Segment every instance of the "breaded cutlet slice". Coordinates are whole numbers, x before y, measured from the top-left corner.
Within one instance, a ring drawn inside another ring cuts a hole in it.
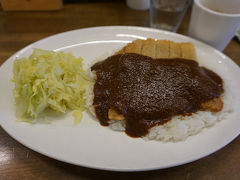
[[[144,41],[142,41],[142,45],[140,54],[143,55],[148,56],[154,58],[156,57],[156,41],[152,39],[148,38],[150,39],[148,39]]]
[[[132,53],[141,54],[142,46],[143,41],[139,39],[138,39],[134,41],[133,42],[128,44],[128,45],[124,47],[119,51],[118,50],[118,54]]]
[[[146,40],[139,40],[139,39],[127,44],[127,45],[117,52],[115,54],[135,53],[151,57],[155,59],[167,59],[180,58],[188,60],[192,60],[196,61],[196,57],[195,48],[193,44],[189,42],[177,43],[172,41],[166,40],[155,40],[150,38]],[[201,110],[213,112],[217,112],[222,110],[223,106],[223,102],[221,98],[222,97],[220,97],[201,104]],[[121,114],[119,114],[112,109],[109,109],[108,114],[109,119],[112,120],[124,120],[124,116]]]
[[[156,58],[169,58],[170,54],[170,48],[169,50],[170,46],[170,41],[166,40],[157,40],[156,43],[156,49],[155,54],[156,52],[155,57]]]
[[[181,58],[182,57],[181,53],[182,55],[181,48],[181,43],[178,43],[170,42],[169,49],[169,59],[176,58]],[[195,61],[195,56],[194,59]]]
[[[181,52],[181,58],[186,59],[196,60],[196,57],[195,48],[193,44],[189,42],[183,42],[185,43],[180,43],[181,45],[180,44]]]
[[[201,104],[201,109],[204,111],[218,112],[222,110],[224,102],[223,104],[223,102],[221,97],[217,97],[219,98],[215,98],[211,100]]]
[[[166,40],[156,40],[149,38],[145,40],[142,40],[138,39],[132,42],[127,44],[127,45],[117,52],[115,54],[135,53],[151,57],[155,59],[167,58],[168,59],[177,58],[181,58],[191,60],[196,60],[196,57],[194,45],[190,42],[178,43],[172,41]]]

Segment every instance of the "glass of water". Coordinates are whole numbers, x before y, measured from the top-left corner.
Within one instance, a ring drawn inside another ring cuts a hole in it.
[[[150,25],[151,27],[165,30],[176,32],[178,29],[184,15],[191,1],[192,0],[151,0],[150,7]]]

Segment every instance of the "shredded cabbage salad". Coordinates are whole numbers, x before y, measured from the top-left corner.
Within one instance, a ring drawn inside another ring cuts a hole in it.
[[[82,116],[81,113],[85,108],[85,89],[90,83],[90,81],[86,75],[82,67],[83,58],[76,58],[70,53],[57,52],[38,49],[34,49],[33,53],[27,58],[16,59],[14,63],[14,74],[13,81],[15,84],[14,93],[17,110],[17,117],[24,119],[32,119],[29,121],[34,121],[45,109],[50,108],[56,111],[64,113],[67,108],[74,110],[78,110],[74,115],[76,120],[77,119]],[[77,113],[79,116],[75,117]]]

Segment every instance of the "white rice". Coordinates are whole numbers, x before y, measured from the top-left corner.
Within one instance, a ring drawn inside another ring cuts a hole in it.
[[[222,111],[218,112],[199,111],[194,113],[190,116],[177,116],[173,117],[170,121],[162,125],[156,126],[150,129],[148,134],[143,138],[146,140],[154,140],[166,142],[171,141],[183,141],[188,137],[196,134],[200,132],[205,128],[211,127],[221,120],[225,119],[233,112],[232,97],[230,90],[231,89],[225,82],[224,87],[224,93],[222,97],[224,104]],[[96,119],[95,111],[92,105],[94,95],[93,94],[93,84],[86,91],[86,106],[89,111],[94,117]],[[108,127],[116,131],[125,131],[125,121],[112,120]],[[92,78],[96,78],[94,73],[88,72]],[[228,81],[223,81],[226,82]]]

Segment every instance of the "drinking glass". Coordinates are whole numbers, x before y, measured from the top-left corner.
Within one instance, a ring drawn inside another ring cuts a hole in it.
[[[177,31],[184,15],[191,1],[192,0],[151,0],[150,7],[150,26],[154,28],[157,28],[175,32]]]

